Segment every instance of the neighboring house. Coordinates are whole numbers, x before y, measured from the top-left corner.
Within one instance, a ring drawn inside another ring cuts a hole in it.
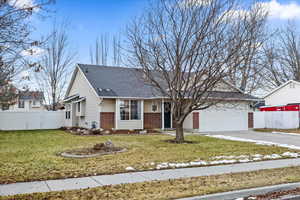
[[[295,80],[290,80],[275,89],[268,94],[264,97],[266,107],[267,106],[275,106],[291,104],[300,104],[300,82],[294,81]]]
[[[19,91],[19,92],[16,99],[14,104],[8,106],[8,105],[3,104],[0,106],[0,110],[4,111],[8,110],[9,111],[34,111],[45,110],[44,106],[43,105],[43,99],[44,97],[43,92],[37,91]]]
[[[135,68],[115,67],[77,64],[72,76],[69,86],[66,93],[65,103],[66,113],[66,127],[77,126],[89,128],[93,127],[107,129],[149,129],[160,128],[165,129],[173,127],[172,118],[171,102],[166,98],[161,95],[152,87],[144,81],[140,69]],[[223,102],[218,105],[209,108],[205,111],[212,111],[242,112],[248,117],[248,111],[251,111],[253,102],[258,100],[254,97],[243,93],[239,90],[226,82],[225,82],[214,89],[213,96]],[[199,115],[193,114],[186,120],[191,121],[192,125],[188,122],[186,126],[196,129],[199,122]],[[235,117],[232,123],[239,124],[239,118]],[[218,121],[214,121],[214,126],[218,125]],[[201,121],[201,113],[200,115],[200,123]]]

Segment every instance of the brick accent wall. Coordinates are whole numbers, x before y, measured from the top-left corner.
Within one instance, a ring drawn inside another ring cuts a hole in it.
[[[254,126],[254,120],[253,113],[251,112],[249,113],[248,114],[248,128],[253,128]]]
[[[161,128],[161,113],[144,113],[144,128],[147,129]]]
[[[199,112],[194,112],[193,115],[193,129],[199,129]]]
[[[100,115],[100,124],[101,128],[106,129],[111,129],[115,127],[114,122],[115,124],[115,116],[114,112],[101,112]]]

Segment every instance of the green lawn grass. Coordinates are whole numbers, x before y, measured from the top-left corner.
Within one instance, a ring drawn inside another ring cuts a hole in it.
[[[285,148],[265,146],[241,142],[224,140],[201,136],[186,136],[186,139],[197,143],[189,144],[174,144],[165,142],[165,140],[172,139],[174,136],[160,135],[124,135],[102,136],[78,136],[57,130],[47,130],[43,131],[14,131],[0,132],[0,184],[27,181],[53,179],[115,173],[126,172],[125,168],[129,166],[133,167],[138,170],[148,170],[154,167],[149,164],[153,162],[159,163],[164,162],[186,162],[198,159],[206,160],[213,156],[228,155],[241,155],[282,153],[289,150]],[[92,158],[78,159],[64,158],[57,155],[60,152],[76,148],[91,147],[97,143],[104,142],[109,139],[116,145],[127,148],[127,152],[112,155],[108,155]]]
[[[127,184],[100,187],[88,189],[76,190],[59,192],[39,193],[24,195],[17,195],[3,198],[2,200],[25,200],[61,200],[65,199],[80,200],[89,200],[93,199],[97,200],[99,199],[103,200],[128,199],[135,200],[174,199],[192,196],[223,192],[241,189],[257,187],[285,183],[296,182],[300,181],[300,167],[290,167],[288,168],[270,169],[251,172],[228,174],[212,176],[181,179],[164,181],[157,181],[141,183]]]

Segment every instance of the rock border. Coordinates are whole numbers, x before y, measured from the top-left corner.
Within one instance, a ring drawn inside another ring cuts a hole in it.
[[[119,151],[111,152],[106,152],[93,154],[85,155],[78,155],[64,152],[60,153],[60,156],[68,158],[88,158],[100,156],[113,154],[126,152],[128,150],[125,148]]]

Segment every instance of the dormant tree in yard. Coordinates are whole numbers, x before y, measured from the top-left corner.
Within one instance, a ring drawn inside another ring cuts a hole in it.
[[[264,76],[263,76],[266,81],[266,85],[271,89],[275,88],[289,80],[293,80],[300,81],[300,34],[293,22],[289,22],[284,28],[278,31],[277,35],[264,46],[265,57],[264,58]]]
[[[264,77],[262,76],[264,69],[264,55],[263,46],[271,35],[265,32],[266,19],[257,20],[258,16],[254,16],[261,13],[259,12],[252,12],[248,15],[252,15],[246,23],[253,23],[256,25],[248,25],[244,27],[253,29],[249,31],[248,36],[249,40],[246,40],[241,48],[238,53],[233,55],[235,63],[240,62],[239,66],[235,64],[228,66],[228,75],[225,79],[238,88],[242,91],[249,94],[256,92],[261,89],[264,82]],[[260,10],[260,7],[255,8]]]
[[[253,6],[247,10],[242,10],[235,0],[156,0],[142,17],[134,21],[128,28],[128,40],[130,45],[131,63],[143,69],[144,76],[146,81],[153,86],[165,97],[172,101],[173,118],[176,128],[176,142],[180,143],[184,142],[183,123],[188,114],[195,110],[202,110],[218,103],[218,99],[214,98],[214,88],[219,84],[222,79],[227,78],[229,69],[234,69],[242,64],[245,60],[246,56],[242,56],[241,52],[246,53],[249,49],[251,45],[249,43],[256,31],[260,31],[260,28],[264,23],[267,13],[258,6]]]
[[[68,79],[72,70],[73,63],[75,55],[71,50],[69,44],[68,36],[64,24],[60,26],[54,26],[52,33],[45,46],[45,54],[41,58],[39,65],[38,73],[36,73],[36,78],[40,88],[44,93],[46,103],[50,105],[50,110],[56,110],[59,102],[63,97],[67,84]]]
[[[100,38],[100,41],[98,37],[95,41],[95,45],[94,48],[90,48],[90,56],[91,62],[92,64],[101,65],[107,65],[108,56],[109,52],[109,36],[106,34],[102,34]]]
[[[38,0],[34,1],[28,0],[29,1],[15,0],[2,0],[0,3],[0,91],[1,89],[0,101],[3,103],[8,103],[15,98],[15,94],[10,91],[10,84],[13,78],[22,70],[29,67],[33,67],[24,57],[23,52],[31,50],[31,53],[34,53],[32,49],[37,47],[39,43],[33,40],[30,36],[30,34],[33,30],[30,19],[34,14],[43,10],[44,12],[44,7],[52,1],[50,0]]]
[[[121,45],[120,36],[113,36],[112,39],[112,43],[108,34],[102,34],[99,41],[99,38],[96,39],[95,42],[94,46],[90,48],[90,60],[92,64],[101,65],[108,65],[111,61],[111,65],[118,66],[121,64]],[[110,44],[112,44],[112,50],[111,52],[109,48]]]

